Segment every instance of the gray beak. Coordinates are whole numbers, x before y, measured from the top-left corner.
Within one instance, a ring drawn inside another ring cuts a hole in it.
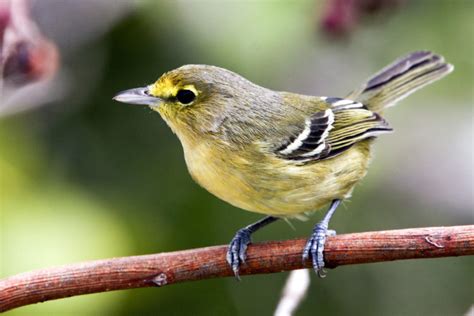
[[[152,96],[148,94],[148,87],[142,87],[140,88],[136,88],[123,91],[114,96],[113,100],[120,102],[131,104],[143,105],[154,106],[158,106],[162,101],[160,98]]]

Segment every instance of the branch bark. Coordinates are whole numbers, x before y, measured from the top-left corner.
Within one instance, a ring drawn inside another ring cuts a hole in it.
[[[210,247],[166,253],[99,260],[56,267],[23,273],[0,280],[0,308],[1,312],[25,305],[78,295],[115,290],[166,285],[181,282],[231,276],[234,275],[225,260],[226,246]],[[474,225],[461,226],[420,228],[347,234],[328,237],[325,248],[325,261],[329,268],[345,265],[408,259],[474,255]],[[310,262],[302,262],[300,255],[307,239],[295,239],[297,240],[275,241],[249,245],[247,263],[241,268],[241,275],[272,273],[312,267]]]

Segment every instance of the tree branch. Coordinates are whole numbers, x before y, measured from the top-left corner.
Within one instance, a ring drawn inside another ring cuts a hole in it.
[[[234,275],[225,260],[226,246],[210,247],[166,253],[138,256],[107,259],[43,269],[20,274],[0,280],[0,311],[5,311],[21,306],[61,298],[84,294],[124,289],[167,285],[180,282],[230,276]],[[344,265],[408,259],[474,255],[474,225],[461,226],[422,228],[347,234],[328,237],[325,248],[325,257],[326,265],[331,268]],[[311,267],[310,261],[302,263],[300,255],[307,239],[297,239],[253,244],[249,246],[247,263],[241,268],[241,275],[279,272]]]

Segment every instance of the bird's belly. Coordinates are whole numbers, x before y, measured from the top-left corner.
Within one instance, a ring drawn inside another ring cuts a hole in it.
[[[291,217],[303,213],[317,210],[323,207],[334,199],[344,199],[350,195],[355,184],[365,175],[367,166],[369,160],[368,145],[361,142],[338,157],[306,165],[297,165],[275,158],[262,157],[262,159],[248,159],[237,154],[217,157],[214,151],[212,155],[204,148],[185,153],[187,165],[191,175],[200,185],[221,199],[237,207],[250,211],[274,216]]]

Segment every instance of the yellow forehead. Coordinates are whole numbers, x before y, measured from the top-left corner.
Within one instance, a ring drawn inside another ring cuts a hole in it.
[[[167,98],[174,97],[177,95],[178,91],[184,89],[193,91],[196,96],[200,93],[198,91],[194,85],[190,84],[184,85],[175,82],[169,78],[165,77],[161,78],[148,87],[150,95],[166,99]]]

